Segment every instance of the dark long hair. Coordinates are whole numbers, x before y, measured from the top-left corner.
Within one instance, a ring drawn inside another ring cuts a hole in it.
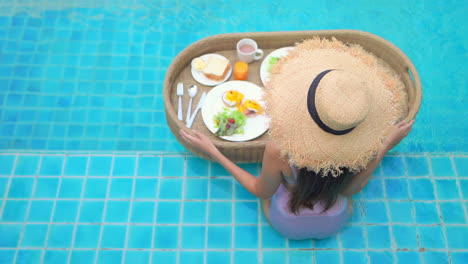
[[[289,204],[291,212],[297,215],[302,207],[313,209],[317,203],[322,202],[324,206],[324,212],[331,208],[335,204],[339,194],[349,182],[354,173],[350,172],[348,168],[341,168],[342,174],[334,178],[330,173],[324,176],[321,172],[317,173],[309,171],[305,168],[301,168],[299,171],[296,183],[292,191],[292,195]]]

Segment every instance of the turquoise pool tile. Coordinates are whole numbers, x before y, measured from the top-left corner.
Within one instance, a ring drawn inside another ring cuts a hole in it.
[[[350,248],[362,248],[366,247],[364,233],[364,228],[361,226],[353,226],[350,225],[346,226],[341,230],[340,235],[342,243],[343,248],[347,249]]]
[[[452,260],[452,264],[460,264],[467,263],[468,261],[468,253],[466,252],[451,252]]]
[[[209,162],[206,160],[196,157],[188,157],[187,160],[187,177],[207,177],[208,175]]]
[[[181,248],[186,249],[201,249],[205,248],[205,240],[206,226],[183,226],[181,231],[182,233],[181,242]]]
[[[234,254],[234,264],[258,264],[259,262],[259,257],[257,252],[247,251],[235,251]]]
[[[315,254],[315,261],[318,263],[340,263],[340,255],[336,253],[338,252],[328,251],[316,251]]]
[[[133,179],[121,178],[113,178],[111,181],[110,191],[109,194],[109,198],[114,199],[131,199],[132,197],[133,183]]]
[[[416,202],[414,203],[416,222],[422,224],[432,224],[439,223],[441,222],[435,203],[426,203]]]
[[[367,263],[368,263],[366,254],[365,252],[347,251],[343,251],[343,264]],[[333,259],[336,260],[332,263],[337,263],[340,261],[336,259],[340,257],[334,252],[328,252],[324,251],[326,252],[316,252],[317,258],[317,263],[327,262],[325,261],[329,259]]]
[[[179,199],[179,201],[182,197],[182,191],[183,183],[182,179],[171,179],[163,178],[161,179],[160,180],[160,184],[159,199]]]
[[[246,189],[239,183],[237,181],[234,183],[235,195],[236,199],[241,200],[257,200],[257,198]]]
[[[186,201],[188,202],[184,202],[183,223],[190,224],[202,224],[206,222],[206,218],[207,204],[206,202],[196,202]]]
[[[0,177],[0,197],[4,197],[4,196],[7,191],[9,180],[7,177]]]
[[[104,201],[82,201],[79,219],[78,221],[81,223],[98,223],[102,221],[103,215],[104,205]]]
[[[176,226],[157,226],[155,230],[154,237],[154,247],[158,249],[173,249],[177,248],[178,244],[178,227]]]
[[[158,186],[158,179],[141,179],[137,178],[135,181],[135,187],[134,198],[137,199],[155,199],[156,197],[157,190]]]
[[[407,179],[402,178],[400,179],[385,179],[385,186],[388,200],[389,199],[399,199],[397,200],[404,199],[408,199],[409,196],[408,189]]]
[[[37,170],[39,163],[39,156],[30,156],[20,155],[22,156],[18,156],[18,157],[14,174],[18,176],[32,176],[36,175]]]
[[[110,175],[111,164],[112,162],[112,157],[108,156],[91,156],[90,159],[89,164],[88,175],[93,176],[106,176]]]
[[[258,202],[236,202],[235,205],[235,223],[238,224],[253,224],[257,223],[258,219]]]
[[[23,247],[44,247],[46,235],[47,235],[48,225],[42,224],[27,224],[24,229],[22,241],[20,246]]]
[[[382,202],[377,202],[365,201],[367,202],[363,203],[363,207],[365,211],[365,222],[370,223],[387,223],[389,219],[388,219],[386,207],[384,203]]]
[[[22,225],[16,224],[4,224],[0,225],[0,233],[2,234],[2,238],[0,241],[0,248],[4,248],[6,247],[11,248],[15,248],[18,246],[20,235],[22,231]]]
[[[68,251],[62,250],[47,250],[44,255],[44,263],[49,263],[53,264],[66,263],[68,262]]]
[[[60,189],[58,194],[58,198],[79,198],[81,197],[83,182],[85,181],[81,178],[62,178],[62,183],[61,181]]]
[[[130,220],[133,223],[153,223],[155,205],[156,203],[152,201],[150,202],[133,202],[132,213]]]
[[[54,215],[52,219],[53,222],[62,222],[71,223],[75,222],[78,211],[79,203],[79,201],[59,200],[58,199],[55,206]],[[83,211],[82,210],[81,215],[85,214],[89,213],[87,212],[83,213]]]
[[[229,249],[231,248],[232,236],[231,238],[232,231],[232,227],[230,226],[208,226],[208,236],[207,247],[210,249]]]
[[[338,243],[338,236],[333,236],[331,237],[330,237],[318,240],[315,240],[315,247],[321,249],[336,249],[340,248],[339,244]]]
[[[177,252],[173,251],[153,251],[152,254],[152,264],[166,263],[169,264],[176,264],[177,258]]]
[[[439,179],[435,180],[435,184],[437,192],[438,198],[439,200],[443,200],[460,199],[459,192],[456,180],[437,180]]]
[[[77,225],[75,238],[74,243],[74,247],[77,248],[95,248],[98,246],[98,242],[100,233],[101,226],[99,225]]]
[[[158,205],[156,222],[160,224],[174,224],[179,223],[180,213],[180,209],[181,203],[179,202],[164,202],[160,201]]]
[[[235,226],[234,229],[234,247],[237,249],[255,249],[259,247],[258,228],[257,226]]]
[[[0,175],[10,175],[12,171],[15,160],[16,157],[13,155],[0,155],[0,164],[2,164],[2,166],[0,166]]]
[[[468,199],[468,180],[463,180],[461,179],[459,180],[460,184],[460,189],[462,193],[462,195],[464,199]],[[11,191],[11,188],[10,189]]]
[[[441,213],[444,223],[453,224],[462,224],[467,223],[467,219],[466,219],[462,204],[458,202],[440,202],[439,204]]]
[[[181,251],[180,254],[180,263],[202,264],[204,263],[204,256],[203,252],[189,251]]]
[[[133,157],[115,157],[114,160],[114,165],[112,175],[115,176],[133,176],[135,171],[135,165],[136,159]]]
[[[409,202],[404,201],[402,202],[389,202],[389,205],[390,215],[393,223],[412,223],[414,222],[413,215],[413,211],[412,204]]]
[[[62,169],[64,160],[64,156],[43,156],[42,158],[41,167],[39,173],[39,175],[44,176],[60,176],[62,173]]]
[[[458,177],[459,176],[464,177],[468,177],[468,158],[462,157],[454,157],[453,159],[454,161]]]
[[[86,182],[84,194],[84,198],[91,199],[104,199],[106,196],[107,188],[109,180],[105,178],[88,178]]]
[[[229,200],[233,199],[233,183],[232,179],[211,179],[209,180],[210,188],[210,198],[213,199],[225,199]]]
[[[447,253],[443,252],[429,251],[427,251],[423,253],[423,257],[425,261],[426,264],[448,264],[449,262]],[[456,264],[455,263],[457,262],[454,262],[453,253],[452,254],[452,263]],[[461,262],[459,263],[463,263],[465,262]]]
[[[363,197],[365,197],[367,199],[381,199],[384,197],[383,193],[383,186],[382,181],[379,177],[378,179],[371,179],[363,190],[362,193]]]
[[[383,158],[381,165],[383,170],[384,176],[397,177],[401,177],[406,175],[405,170],[404,161],[403,163],[403,158],[398,156],[387,156]]]
[[[286,245],[286,239],[283,237],[275,230],[270,226],[269,225],[265,225],[260,228],[262,228],[261,232],[262,236],[261,242],[262,240],[262,248],[284,248]]]
[[[28,201],[23,201],[7,200],[4,207],[3,212],[1,219],[1,221],[6,222],[23,222],[25,219],[27,213],[28,205]]]
[[[383,249],[390,248],[391,246],[391,239],[390,235],[389,226],[385,225],[381,225],[383,226],[368,226],[367,229],[368,247],[374,249]]]
[[[97,261],[98,264],[106,264],[117,263],[121,263],[123,256],[123,252],[121,251],[113,250],[109,251],[111,250],[107,251],[99,251],[99,253]]]
[[[16,263],[40,263],[42,251],[40,250],[19,250],[17,254],[16,261]]]
[[[289,246],[289,248],[308,249],[313,248],[313,240],[308,239],[310,240],[305,239],[307,240],[288,240]]]
[[[434,188],[432,183],[431,180],[427,179],[409,179],[409,184],[412,196],[413,199],[418,200],[433,200],[435,199],[434,192]]]
[[[377,252],[369,251],[368,254],[370,262],[370,263],[389,264],[395,263],[395,260],[391,252],[385,251],[381,252]]]
[[[59,178],[40,178],[40,176],[37,180],[36,185],[34,196],[36,198],[55,198],[57,195],[59,183]]]
[[[128,216],[129,212],[130,202],[126,201],[108,201],[107,204],[107,208],[105,218],[105,222],[116,223],[123,223],[128,221]]]
[[[466,238],[468,235],[468,229],[464,226],[446,226],[446,231],[448,247],[451,249],[466,249]]]
[[[127,251],[126,254],[125,262],[126,264],[143,263],[148,263],[150,258],[150,252],[146,251]]]
[[[429,174],[428,161],[426,157],[405,157],[408,170],[408,175],[415,176],[428,176]]]
[[[53,201],[51,200],[32,200],[31,203],[29,211],[28,221],[31,222],[49,222],[52,213],[53,205]]]
[[[136,248],[140,249],[145,248],[151,248],[152,238],[153,237],[152,232],[153,227],[151,226],[139,226],[135,225],[133,226],[129,226],[128,235],[128,241],[127,248]]]
[[[208,180],[206,179],[188,179],[187,178],[185,187],[186,187],[185,195],[185,199],[190,199],[188,200],[195,199],[207,199],[208,195]]]
[[[286,251],[263,251],[263,263],[274,264],[280,264],[287,263],[286,260]]]
[[[138,176],[158,176],[159,174],[160,160],[161,158],[157,156],[151,156],[149,157],[140,157],[138,163]]]
[[[290,263],[312,263],[313,259],[313,252],[311,251],[290,251],[288,256],[289,262]]]
[[[448,157],[431,157],[430,161],[432,165],[432,171],[434,176],[439,177],[455,176],[455,173],[452,164],[451,159]]]
[[[419,248],[417,238],[418,236],[416,232],[416,228],[412,226],[393,225],[392,227],[393,237],[394,237],[397,249],[415,249]]]
[[[445,240],[443,235],[443,231],[441,226],[420,226],[419,229],[419,236],[420,246],[429,249],[441,248],[445,248]]]
[[[162,163],[162,175],[165,176],[183,176],[184,174],[185,158],[183,157],[164,157]]]
[[[210,201],[208,207],[209,205],[209,214],[208,223],[213,224],[227,224],[232,223],[232,203],[230,202],[216,202]]]
[[[396,258],[398,263],[418,264],[420,264],[422,263],[420,254],[416,252],[396,252]]]
[[[100,246],[102,248],[125,248],[125,243],[127,230],[127,226],[123,225],[104,225],[103,228],[102,240]]]
[[[68,248],[71,246],[71,242],[72,238],[74,225],[51,225],[49,228],[49,232],[47,241],[47,247],[52,248]]]
[[[226,263],[230,263],[231,258],[231,254],[230,252],[214,251],[209,251],[205,254],[207,255],[206,260],[206,264],[211,264]],[[272,263],[270,262],[264,262],[267,263]],[[264,254],[264,258],[265,260],[265,256]]]

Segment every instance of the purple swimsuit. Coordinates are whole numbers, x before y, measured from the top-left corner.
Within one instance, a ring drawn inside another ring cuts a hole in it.
[[[286,238],[299,240],[302,239],[322,239],[333,235],[339,231],[347,221],[349,216],[347,208],[348,206],[348,199],[343,196],[339,196],[335,204],[329,209],[322,213],[323,209],[323,205],[319,203],[315,205],[313,210],[305,208],[301,209],[298,216],[290,212],[288,204],[290,199],[290,193],[282,183],[272,198],[269,210],[270,221],[272,226],[281,234]],[[296,167],[291,166],[295,180],[297,177],[298,171]],[[295,182],[288,182],[295,185]]]

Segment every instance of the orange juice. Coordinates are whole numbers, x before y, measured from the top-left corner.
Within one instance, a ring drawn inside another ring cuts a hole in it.
[[[234,68],[234,79],[237,80],[245,80],[247,79],[248,71],[248,64],[245,62],[238,61],[240,62],[236,62]]]

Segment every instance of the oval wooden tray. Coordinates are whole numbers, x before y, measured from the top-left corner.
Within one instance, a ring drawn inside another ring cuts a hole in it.
[[[330,38],[334,37],[344,43],[359,44],[366,50],[374,54],[398,74],[406,87],[408,92],[409,106],[407,120],[415,117],[421,105],[422,93],[421,83],[418,73],[409,58],[398,48],[387,40],[367,32],[352,30],[322,30],[319,31],[258,32],[250,33],[235,33],[215,35],[200,40],[190,45],[177,55],[166,72],[163,90],[166,117],[169,127],[180,143],[192,152],[204,158],[208,158],[207,155],[194,149],[179,136],[179,129],[185,126],[185,122],[179,121],[177,115],[178,98],[176,94],[176,84],[182,82],[186,88],[191,84],[197,84],[200,89],[198,94],[194,100],[194,109],[203,91],[208,91],[212,88],[198,83],[192,77],[190,64],[193,58],[209,53],[221,54],[230,60],[232,67],[237,60],[236,51],[236,44],[240,39],[247,38],[254,39],[267,56],[270,52],[281,47],[294,46],[294,44],[313,37]],[[205,134],[210,138],[223,154],[235,162],[258,162],[262,160],[265,145],[269,135],[265,134],[255,140],[244,142],[229,142],[215,136],[205,127],[200,112],[192,127]],[[260,78],[259,71],[262,60],[249,63],[249,72],[247,80],[263,87]],[[184,115],[188,104],[188,96],[186,89],[183,97]],[[229,80],[233,80],[232,74]]]

